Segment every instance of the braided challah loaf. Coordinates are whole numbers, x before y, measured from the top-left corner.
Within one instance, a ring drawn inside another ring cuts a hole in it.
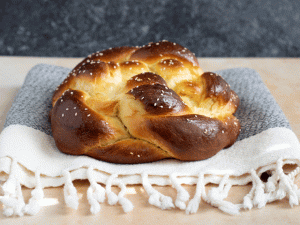
[[[193,161],[206,159],[214,155],[222,149],[231,146],[238,137],[240,130],[240,122],[233,116],[239,104],[239,98],[226,82],[219,75],[209,72],[204,73],[200,68],[196,58],[189,50],[177,44],[166,41],[163,41],[140,47],[117,47],[92,54],[78,64],[63,82],[55,91],[52,102],[53,108],[50,114],[53,135],[57,148],[64,153],[75,155],[87,155],[96,159],[114,163],[138,163],[151,162],[167,158],[173,158],[185,161]]]

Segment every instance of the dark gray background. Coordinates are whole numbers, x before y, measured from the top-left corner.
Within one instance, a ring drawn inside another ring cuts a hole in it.
[[[0,2],[0,55],[84,57],[93,52],[111,47],[127,45],[141,45],[165,39],[182,45],[188,48],[199,57],[300,57],[300,0],[188,0],[184,1],[178,0],[161,0],[157,1],[145,0],[138,1],[130,0],[93,0],[70,0],[66,1],[46,0],[17,0],[5,1]]]

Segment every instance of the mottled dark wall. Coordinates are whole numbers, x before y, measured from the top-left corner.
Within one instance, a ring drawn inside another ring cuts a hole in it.
[[[190,49],[199,57],[300,57],[300,0],[193,0],[161,0],[157,1],[145,0],[138,1],[130,0],[114,0],[94,1],[72,0],[66,1],[44,0],[17,0],[5,1],[0,2],[0,55],[41,56],[83,57],[93,52],[111,47],[126,45],[141,45],[164,39],[178,43]]]

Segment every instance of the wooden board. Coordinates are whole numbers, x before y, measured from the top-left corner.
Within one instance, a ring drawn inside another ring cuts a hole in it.
[[[286,199],[269,204],[264,209],[253,209],[250,211],[241,211],[241,215],[237,216],[231,216],[224,213],[206,203],[202,202],[197,213],[192,215],[186,215],[185,212],[178,209],[168,210],[164,211],[148,204],[148,197],[141,185],[128,186],[126,197],[133,203],[135,207],[133,211],[127,214],[124,213],[120,205],[115,206],[111,206],[106,202],[102,204],[100,213],[96,215],[91,215],[89,211],[89,205],[87,201],[86,191],[89,185],[88,181],[75,181],[75,187],[77,188],[79,199],[79,207],[77,211],[67,208],[64,202],[63,195],[63,191],[61,187],[44,189],[45,199],[41,202],[44,206],[36,216],[30,216],[7,218],[2,215],[2,206],[0,205],[0,224],[105,224],[207,224],[298,224],[300,220],[300,206],[296,206],[292,209]],[[222,69],[241,67],[252,68],[258,72],[287,117],[293,130],[300,140],[300,59],[296,58],[286,58],[282,59],[274,58],[199,58],[199,62],[204,71],[214,71]],[[72,68],[82,59],[80,58],[46,58],[24,57],[0,57],[0,132],[2,131],[6,115],[11,105],[16,94],[20,88],[28,71],[35,65],[41,63],[50,64]],[[244,195],[250,191],[250,185],[240,187],[234,187],[230,190],[228,199],[235,203],[241,202]],[[170,187],[155,187],[159,191],[176,199],[176,191]],[[31,190],[23,187],[23,194],[26,203],[29,199]],[[193,196],[195,192],[195,186],[189,186],[185,185],[186,190]],[[119,188],[113,188],[113,191],[119,191]],[[212,188],[211,184],[207,189]]]

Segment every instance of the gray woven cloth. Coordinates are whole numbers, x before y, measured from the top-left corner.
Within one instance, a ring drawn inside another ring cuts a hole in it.
[[[230,84],[232,89],[237,93],[240,99],[240,105],[235,115],[239,120],[241,124],[241,132],[237,140],[244,139],[271,128],[278,127],[285,127],[291,129],[288,121],[281,109],[263,82],[259,74],[254,70],[246,68],[237,68],[215,71],[220,75]],[[71,69],[51,65],[39,64],[30,70],[26,78],[22,87],[18,93],[8,113],[4,127],[15,124],[25,125],[34,128],[51,135],[51,128],[49,120],[49,114],[51,107],[51,101],[53,93],[56,88],[66,77]]]

